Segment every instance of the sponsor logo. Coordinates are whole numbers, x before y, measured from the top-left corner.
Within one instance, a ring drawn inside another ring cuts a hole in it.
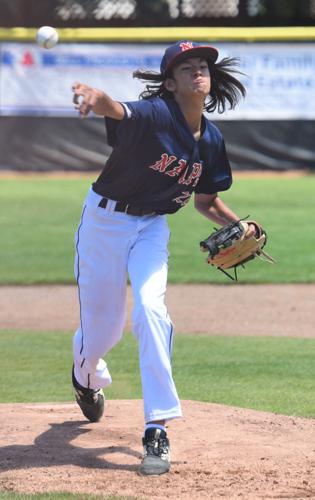
[[[32,52],[28,51],[27,51],[23,53],[21,61],[22,66],[32,66],[36,63],[35,62]]]

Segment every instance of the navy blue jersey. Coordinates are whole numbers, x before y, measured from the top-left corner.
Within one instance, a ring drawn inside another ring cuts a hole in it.
[[[202,116],[202,134],[199,141],[195,140],[177,102],[173,99],[156,98],[124,103],[125,113],[123,120],[105,119],[108,143],[114,148],[100,176],[93,185],[93,189],[99,194],[114,200],[126,202],[162,214],[175,212],[187,203],[192,192],[210,194],[228,189],[232,183],[231,170],[226,153],[224,141],[220,132],[210,121]]]

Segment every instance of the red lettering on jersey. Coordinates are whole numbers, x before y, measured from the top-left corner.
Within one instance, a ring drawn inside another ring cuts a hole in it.
[[[193,165],[193,169],[188,178],[186,179],[185,180],[186,171],[185,173],[178,181],[180,184],[189,185],[194,181],[193,183],[193,187],[195,187],[198,182],[199,179],[202,171],[202,164],[200,163],[194,163]]]
[[[180,43],[181,50],[184,51],[188,50],[193,48],[193,43],[191,42],[184,42]]]
[[[182,184],[187,186],[191,184],[195,187],[200,177],[202,170],[202,163],[194,163],[191,171],[189,175],[188,174],[190,169],[187,165],[187,160],[181,159],[176,163],[174,167],[167,170],[168,167],[177,160],[177,157],[173,155],[169,156],[167,153],[162,153],[160,160],[158,160],[153,164],[148,167],[173,178],[182,174],[178,181],[179,184]]]
[[[189,168],[187,168],[185,172],[183,174],[179,179],[178,182],[179,184],[183,184],[187,175]]]
[[[149,168],[164,173],[167,167],[177,159],[175,156],[169,156],[165,153],[164,152],[161,156],[161,159],[155,162],[155,164],[151,165],[149,165]]]
[[[173,199],[172,201],[174,201],[182,206],[186,205],[190,199],[191,193],[187,191],[185,191],[181,193],[181,195]]]
[[[165,173],[170,176],[173,177],[180,174],[187,165],[187,161],[182,159],[178,161],[178,165],[173,168],[174,169],[169,170],[166,172]]]

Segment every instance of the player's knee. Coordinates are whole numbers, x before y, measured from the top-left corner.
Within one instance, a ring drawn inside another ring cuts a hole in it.
[[[156,301],[149,297],[147,297],[137,301],[134,307],[133,315],[132,320],[133,318],[133,324],[136,325],[140,323],[157,320],[161,321],[162,320],[166,319],[167,315],[167,311],[164,303]]]

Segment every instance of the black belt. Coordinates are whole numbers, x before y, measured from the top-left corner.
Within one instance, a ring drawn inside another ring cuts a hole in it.
[[[136,216],[153,215],[156,213],[151,210],[141,208],[129,203],[121,201],[117,201],[115,206],[114,211]],[[109,201],[110,200],[104,197],[105,198],[102,198],[98,206],[105,209]]]

